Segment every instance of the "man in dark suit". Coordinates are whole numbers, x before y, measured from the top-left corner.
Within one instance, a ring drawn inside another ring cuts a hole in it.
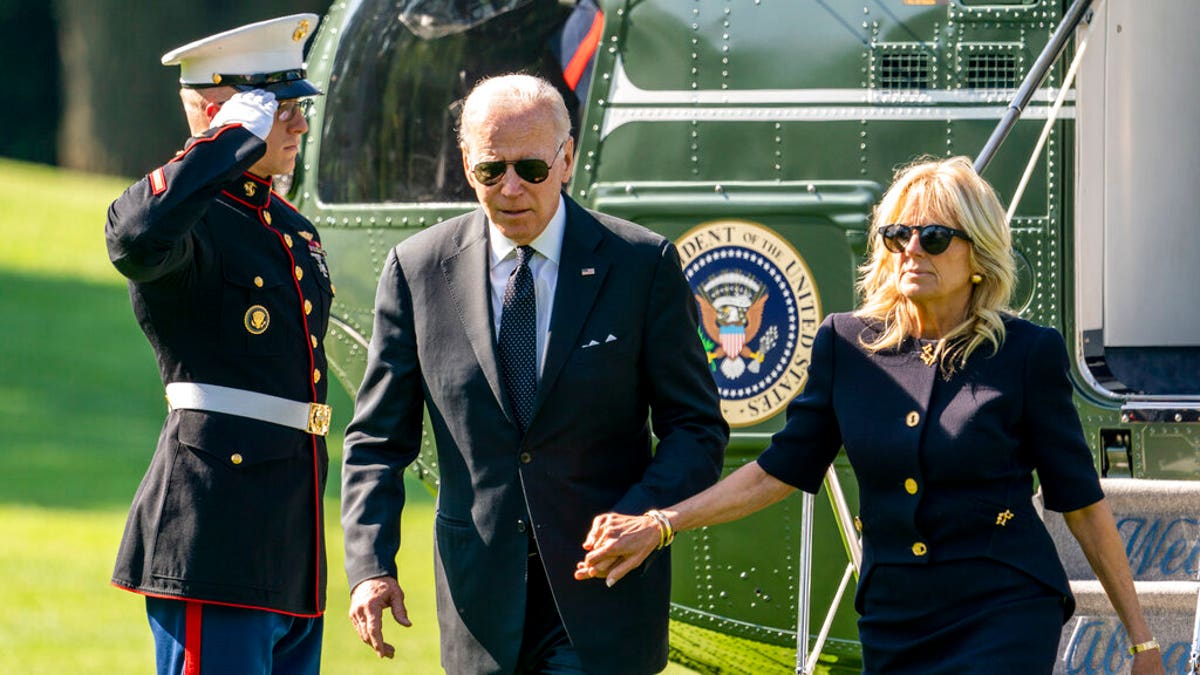
[[[409,237],[391,251],[381,273],[368,365],[346,437],[343,476],[343,512],[352,619],[361,638],[384,657],[395,652],[382,638],[382,609],[409,625],[395,565],[404,495],[402,472],[419,454],[424,404],[437,444],[440,485],[435,531],[435,565],[443,666],[451,673],[650,673],[666,666],[669,555],[653,556],[634,580],[610,589],[599,579],[581,583],[571,579],[593,516],[609,510],[635,515],[694,493],[716,481],[728,432],[698,338],[695,304],[672,243],[632,223],[585,210],[561,193],[575,160],[567,112],[559,92],[538,77],[510,75],[481,82],[464,103],[460,131],[465,170],[482,208]]]
[[[113,585],[145,596],[159,673],[315,674],[319,672],[326,576],[322,503],[328,460],[325,442],[329,419],[324,341],[332,295],[328,265],[316,228],[272,189],[271,177],[292,172],[306,126],[305,99],[321,92],[305,78],[302,50],[319,17],[299,14],[239,27],[180,47],[162,56],[164,65],[180,65],[180,95],[193,137],[175,157],[128,188],[109,208],[105,238],[112,263],[127,278],[134,315],[155,352],[169,409],[153,458],[133,500],[112,579]]]

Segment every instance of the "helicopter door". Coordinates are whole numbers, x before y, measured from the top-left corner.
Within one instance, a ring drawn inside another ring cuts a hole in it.
[[[1200,191],[1195,183],[1200,172],[1200,128],[1189,119],[1200,103],[1200,83],[1192,72],[1200,59],[1200,48],[1190,28],[1200,16],[1197,6],[1113,0],[1100,6],[1093,21],[1078,88],[1077,286],[1079,326],[1092,375],[1109,392],[1134,397],[1200,395],[1200,314],[1194,293],[1200,286]],[[1147,49],[1149,44],[1167,45],[1171,48]]]

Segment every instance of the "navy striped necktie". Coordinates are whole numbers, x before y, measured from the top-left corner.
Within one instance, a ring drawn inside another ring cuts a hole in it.
[[[537,366],[536,361],[537,321],[534,285],[529,263],[536,251],[528,245],[517,248],[517,265],[510,275],[503,296],[501,320],[498,339],[498,354],[506,391],[522,432],[527,429],[532,416],[537,389]]]

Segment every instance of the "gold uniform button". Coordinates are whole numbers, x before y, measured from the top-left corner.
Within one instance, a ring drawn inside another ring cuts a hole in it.
[[[863,530],[863,524],[859,516],[854,516],[854,522],[855,528],[860,534]]]
[[[235,453],[231,455],[230,460],[233,464],[238,465],[243,462],[243,456],[239,453]]]
[[[268,211],[263,211],[262,215],[263,219],[266,224],[270,225],[272,221],[271,215]]]
[[[913,554],[918,557],[926,555],[927,551],[927,547],[925,543],[921,542],[915,542],[911,548]]]
[[[920,416],[918,412],[914,410],[908,413],[905,420],[906,425],[911,428],[915,427],[919,424],[920,420]]]
[[[293,241],[290,235],[284,234],[284,240],[286,244],[290,249],[293,245]]]
[[[253,281],[254,285],[260,288],[264,286],[264,279],[260,276],[256,276]]]
[[[295,276],[297,280],[301,280],[303,277],[303,270],[300,266],[296,266],[294,272],[295,272]]]
[[[336,296],[336,287],[331,282],[330,286],[331,292],[332,295]]]
[[[321,373],[318,369],[314,369],[313,374],[313,379],[314,383],[318,383],[320,381],[321,377]]]
[[[314,349],[318,347],[318,341],[315,335],[310,335],[311,344]]]
[[[311,314],[313,307],[311,301],[306,299],[304,303],[304,310],[306,315]]]
[[[916,481],[912,478],[907,478],[904,483],[904,487],[906,492],[911,495],[915,495],[918,491],[918,485]]]

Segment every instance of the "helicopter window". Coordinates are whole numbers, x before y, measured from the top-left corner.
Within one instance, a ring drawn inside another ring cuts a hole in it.
[[[459,13],[444,8],[462,8],[463,2],[447,0],[361,0],[345,26],[327,88],[318,167],[318,193],[325,203],[442,202],[467,202],[475,200],[465,178],[455,130],[461,101],[476,82],[484,77],[511,72],[540,74],[563,91],[576,128],[576,94],[567,83],[555,47],[574,9],[559,0],[512,0],[502,3],[478,0]],[[479,8],[501,6],[499,12]]]

